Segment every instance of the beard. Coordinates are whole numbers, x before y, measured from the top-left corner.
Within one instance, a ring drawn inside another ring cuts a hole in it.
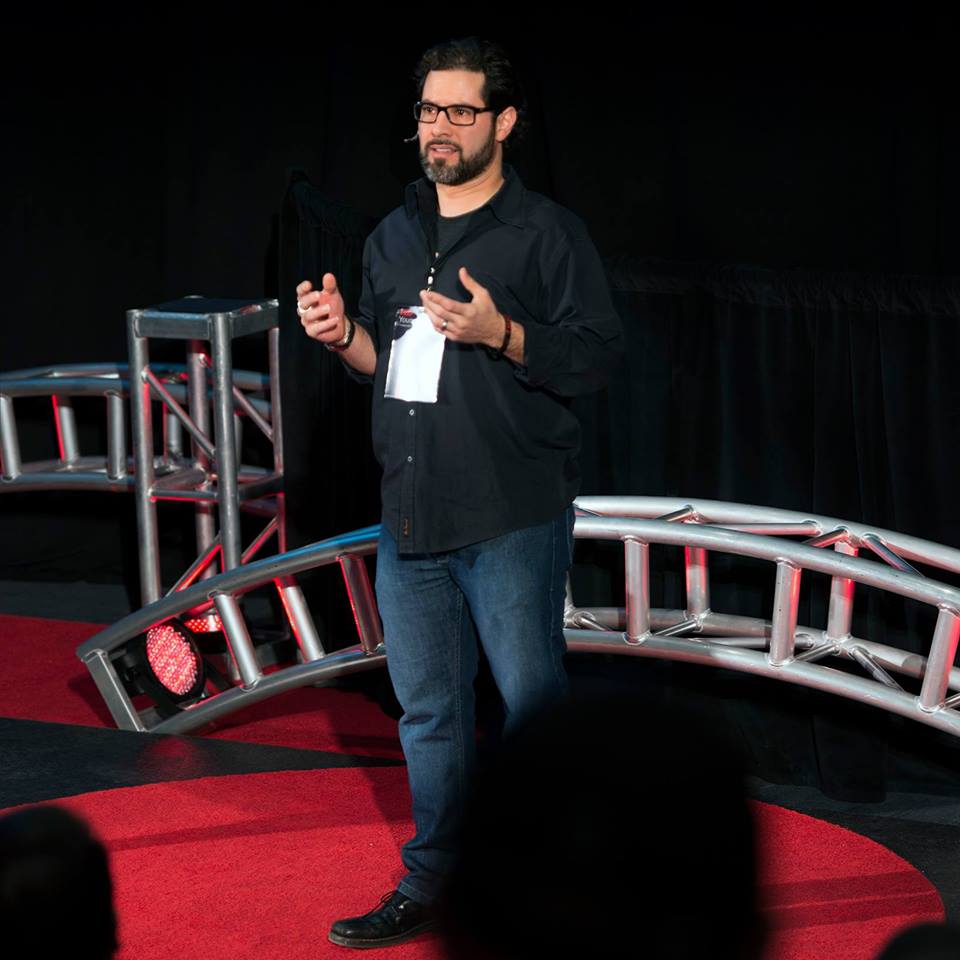
[[[444,141],[429,141],[420,154],[420,160],[425,176],[433,183],[455,186],[468,182],[484,172],[493,162],[496,142],[494,130],[492,126],[489,138],[475,153],[464,157],[457,147]],[[429,149],[431,144],[447,143],[457,151],[449,158],[429,159]],[[454,159],[459,155],[459,160]]]

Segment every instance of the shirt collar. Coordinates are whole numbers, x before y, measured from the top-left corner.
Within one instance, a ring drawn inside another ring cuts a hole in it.
[[[504,163],[503,168],[504,182],[498,192],[484,204],[503,223],[524,228],[524,204],[525,188],[511,165]],[[436,186],[424,177],[406,186],[404,204],[407,216],[412,219],[417,213],[421,205],[425,210],[437,211]]]

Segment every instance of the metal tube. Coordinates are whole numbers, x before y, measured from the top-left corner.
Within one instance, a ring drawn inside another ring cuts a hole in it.
[[[2,451],[2,475],[5,480],[12,480],[21,474],[21,459],[18,434],[13,407],[13,398],[5,394],[0,394],[0,451]]]
[[[696,642],[710,647],[714,646],[756,650],[762,651],[766,649],[767,643],[765,639],[753,637],[727,637],[707,640],[704,638],[693,638]]]
[[[190,489],[180,489],[171,483],[170,485],[160,481],[156,481],[151,492],[153,499],[157,501],[173,501],[193,503],[200,502],[206,502],[212,505],[217,502],[217,497],[214,491]],[[172,481],[178,481],[180,477],[172,477]],[[167,481],[167,477],[161,479]]]
[[[691,618],[665,628],[654,633],[653,636],[660,637],[681,636],[698,629],[700,624],[698,618]]]
[[[89,396],[101,397],[110,390],[126,395],[129,381],[126,376],[122,379],[115,377],[59,377],[51,376],[46,378],[25,380],[14,378],[8,381],[7,374],[3,374],[1,382],[4,394],[14,398],[30,396],[50,397],[55,396],[68,396],[72,397]],[[178,380],[171,382],[169,378],[175,365],[152,364],[151,369],[168,391],[179,403],[184,404],[188,398],[187,386]],[[270,402],[247,394],[247,400],[260,416],[270,419]],[[248,372],[234,369],[234,383],[243,389],[243,383],[250,383],[249,389],[258,389],[258,383],[250,381],[254,375]]]
[[[873,679],[885,685],[895,689],[902,690],[902,686],[879,664],[875,660],[866,650],[858,645],[852,645],[847,648],[848,652],[852,659],[868,672]]]
[[[117,480],[111,480],[106,474],[103,468],[103,456],[92,458],[82,458],[82,461],[95,460],[90,470],[77,470],[66,472],[60,468],[58,459],[56,468],[49,471],[32,469],[34,465],[30,463],[30,469],[11,479],[4,479],[0,491],[31,491],[68,489],[118,493],[126,492],[134,488],[134,477],[128,475]]]
[[[207,358],[202,340],[190,340],[188,347],[186,368],[187,372],[188,407],[191,418],[205,436],[210,436],[210,408],[207,392]],[[217,539],[213,505],[199,502],[195,508],[195,536],[198,553],[204,551]],[[197,442],[192,442],[192,455],[196,464],[209,478],[211,459]],[[215,565],[209,565],[201,575],[206,578],[216,573]]]
[[[761,619],[710,612],[700,619],[700,635],[712,642],[719,642],[722,638],[746,636],[760,638],[760,645],[765,646],[772,630],[770,623]],[[856,644],[868,653],[874,661],[886,669],[917,678],[922,677],[926,664],[926,657],[856,637]],[[601,607],[576,609],[571,612],[567,627],[619,632],[624,626],[624,608]],[[811,654],[814,649],[824,651],[811,659],[815,660],[832,653],[840,653],[843,643],[827,643],[826,632],[806,626],[798,627],[795,637],[795,649],[810,647]],[[651,626],[656,631],[655,636],[662,636],[664,631],[683,622],[683,611],[651,608]],[[960,690],[960,668],[952,668],[949,677],[949,687]],[[808,659],[804,654],[795,654],[794,660]]]
[[[174,490],[186,496],[186,498],[209,499],[213,494],[209,491],[202,489],[205,477],[204,471],[196,468],[186,468],[182,467],[156,478],[152,488],[152,492],[155,498],[160,498]]]
[[[233,661],[239,672],[243,687],[248,688],[255,686],[262,675],[244,618],[237,599],[229,594],[217,593],[212,597],[220,615],[223,630]]]
[[[645,542],[628,537],[624,539],[626,607],[626,636],[629,642],[637,644],[644,642],[650,635],[649,553],[649,545]]]
[[[119,479],[127,474],[126,431],[126,416],[124,399],[122,395],[114,391],[108,391],[106,395],[107,429],[107,474],[110,479]]]
[[[242,409],[268,439],[272,442],[273,438],[273,434],[271,426],[262,415],[258,412],[245,395],[235,384],[232,388],[232,393],[237,405]]]
[[[564,623],[564,627],[571,627],[604,631],[608,629],[607,625],[602,624],[592,615],[590,611],[582,610],[577,610],[574,606],[565,610]]]
[[[191,564],[167,593],[167,596],[191,586],[210,566],[219,552],[220,547],[218,538],[202,552]]]
[[[383,667],[386,661],[385,654],[368,656],[356,646],[343,650],[339,650],[318,661],[294,665],[285,670],[265,675],[255,688],[247,690],[235,687],[216,696],[200,701],[175,715],[156,724],[150,731],[158,733],[187,733],[239,709],[264,700],[278,693],[309,684],[322,684],[339,677]],[[369,757],[364,762],[375,766],[394,765],[396,761]]]
[[[838,652],[840,648],[839,644],[835,643],[827,643],[825,644],[818,644],[794,656],[794,662],[800,662],[813,663],[825,658]]]
[[[276,511],[276,517],[278,525],[278,551],[284,554],[287,550],[286,527],[286,515],[285,494],[282,492],[278,492],[275,497]],[[249,510],[250,503],[249,501],[246,506]]]
[[[954,610],[941,606],[936,626],[918,700],[919,708],[925,712],[933,712],[941,707],[948,689],[950,671],[953,665],[960,636],[960,618]]]
[[[805,545],[810,546],[823,548],[832,546],[839,541],[846,539],[849,535],[849,531],[843,527],[838,527],[826,533],[821,534],[804,541]]]
[[[245,564],[252,560],[267,541],[276,531],[278,526],[278,522],[276,517],[270,519],[262,530],[243,552],[241,560],[242,564]]]
[[[165,409],[164,425],[165,429],[164,436],[164,457],[169,462],[183,456],[183,435],[182,426],[179,420],[169,409]]]
[[[288,621],[296,639],[304,661],[319,660],[326,655],[310,611],[301,589],[292,578],[276,578],[275,584]]]
[[[818,534],[821,528],[818,522],[811,520],[792,523],[775,523],[767,522],[745,523],[726,523],[714,525],[721,525],[726,529],[746,533],[769,536],[783,536],[814,535]]]
[[[868,533],[860,538],[861,543],[865,544],[878,556],[895,569],[920,576],[919,572],[915,568],[887,546],[879,537],[872,533]]]
[[[145,377],[149,362],[148,341],[138,335],[137,327],[142,311],[130,310],[127,314],[132,430],[135,471],[135,482],[141,591],[141,602],[144,606],[160,598],[161,590],[156,507],[150,492],[154,479],[153,439],[150,393]]]
[[[68,396],[55,396],[52,399],[61,459],[67,464],[73,464],[80,458],[75,413],[72,403],[72,398]]]
[[[918,654],[859,638],[853,638],[860,647],[867,651],[874,660],[886,669],[915,678],[923,678],[928,659]],[[960,691],[960,668],[954,667],[948,673],[948,687]]]
[[[686,584],[686,611],[692,617],[698,617],[709,611],[710,604],[709,574],[707,558],[707,551],[701,548],[685,547],[684,552]]]
[[[188,406],[191,417],[201,431],[209,437],[210,431],[210,411],[207,393],[207,380],[206,375],[207,357],[202,340],[190,340],[188,347],[186,368],[187,372]],[[206,451],[195,444],[192,451],[195,461],[206,464]]]
[[[640,645],[630,644],[621,633],[600,634],[589,631],[567,630],[567,648],[574,651],[613,653],[660,658],[736,670],[796,684],[846,697],[908,717],[960,737],[960,716],[954,711],[937,710],[928,712],[918,710],[916,697],[884,686],[870,679],[851,675],[815,664],[792,662],[782,666],[775,666],[762,654],[738,647],[714,645],[682,638],[653,638]]]
[[[377,609],[374,594],[363,558],[352,554],[344,554],[339,559],[361,646],[368,653],[374,653],[383,641],[382,628]]]
[[[787,530],[789,524],[814,522],[817,528],[811,531],[811,536],[836,527],[845,527],[854,541],[868,533],[878,536],[902,557],[960,573],[960,549],[919,539],[899,532],[871,527],[835,517],[799,514],[795,511],[771,507],[712,500],[696,500],[693,505],[702,523],[716,524],[734,528],[739,524],[746,524],[760,521],[782,523]],[[623,496],[583,496],[574,501],[577,510],[592,516],[631,518],[654,518],[689,505],[689,501],[676,498]]]
[[[712,551],[726,552],[773,561],[786,560],[800,567],[834,576],[850,576],[858,582],[925,602],[960,609],[960,589],[929,578],[892,570],[887,566],[774,538],[736,532],[712,525],[694,524],[676,525],[657,520],[627,519],[616,517],[579,517],[575,532],[580,538],[589,537],[604,540],[622,540],[630,538],[661,544],[702,547]]]
[[[851,632],[854,596],[855,592],[855,581],[846,577],[834,576],[831,581],[831,586],[826,634],[832,640],[843,640],[849,637]],[[837,553],[854,557],[858,555],[858,548],[846,541],[837,539],[834,543],[834,549]]]
[[[679,522],[696,516],[696,512],[693,506],[688,504],[676,510],[658,517],[658,519],[669,522]]]
[[[223,547],[223,561],[225,569],[233,569],[241,564],[242,549],[240,532],[238,456],[234,423],[232,389],[232,345],[228,314],[218,313],[211,315],[214,409],[214,430],[216,446],[217,486],[219,497],[220,536]]]
[[[711,637],[726,636],[745,636],[769,638],[771,630],[770,622],[764,619],[715,613],[711,611],[698,618],[700,633]],[[571,617],[585,617],[590,624],[598,624],[603,630],[623,630],[626,620],[624,607],[598,607],[578,608],[574,607],[566,614]],[[688,619],[684,611],[659,608],[650,608],[650,628],[659,631],[678,625]]]
[[[777,572],[769,656],[770,663],[776,667],[792,661],[794,649],[794,638],[797,622],[801,568],[782,560],[777,562]]]
[[[279,491],[282,485],[282,479],[273,474],[265,475],[259,472],[259,468],[251,467],[248,471],[242,464],[244,482],[238,488],[241,501],[245,503],[275,494]]]
[[[12,380],[78,376],[79,377],[109,376],[111,377],[126,376],[127,370],[127,364],[109,363],[105,364],[83,363],[63,364],[21,369],[16,371],[4,371],[3,376],[4,385],[10,384]]]
[[[280,381],[280,332],[278,324],[267,331],[269,366],[270,421],[272,432],[272,443],[274,463],[274,473],[283,478],[284,470],[283,435],[282,428],[283,423]],[[281,553],[287,551],[286,512],[285,494],[282,490],[275,495],[277,527],[278,549]],[[317,644],[322,655],[322,649],[317,638]]]
[[[238,482],[240,475],[243,471],[242,457],[244,425],[242,416],[234,409],[233,418],[233,424],[235,440],[235,446],[237,462]]]
[[[565,580],[564,620],[565,620],[576,611],[576,604],[574,602],[571,577],[568,571]]]
[[[228,592],[233,595],[241,594],[276,579],[337,562],[344,552],[366,555],[375,553],[380,530],[380,525],[375,525],[315,543],[284,555],[265,557],[231,571],[219,574],[215,583],[197,583],[178,594],[166,597],[149,606],[140,608],[96,634],[76,649],[81,660],[89,650],[100,649],[111,651],[155,624],[206,603],[213,592]]]
[[[207,436],[202,433],[184,409],[172,395],[166,387],[148,368],[144,374],[144,378],[158,398],[164,402],[171,413],[176,416],[194,439],[212,459],[216,459],[216,449]]]
[[[283,422],[280,383],[280,369],[279,326],[275,326],[268,331],[269,375],[270,383],[271,425],[275,472],[282,476],[284,469],[282,424]]]
[[[143,732],[146,728],[114,669],[106,652],[102,650],[95,650],[84,656],[83,661],[87,667],[119,729]]]

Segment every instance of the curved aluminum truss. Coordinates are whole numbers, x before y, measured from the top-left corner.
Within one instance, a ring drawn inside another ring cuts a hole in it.
[[[733,669],[803,685],[880,707],[960,736],[960,670],[953,667],[960,630],[960,589],[921,575],[909,560],[960,573],[960,551],[885,530],[777,509],[718,502],[636,497],[584,497],[577,501],[576,538],[621,541],[624,552],[626,595],[624,608],[578,608],[568,593],[565,630],[569,649],[659,657]],[[258,561],[182,589],[137,611],[83,643],[76,652],[92,673],[119,727],[152,732],[189,732],[246,705],[291,688],[382,665],[385,659],[379,620],[363,557],[376,551],[379,527],[371,527]],[[240,683],[158,722],[134,708],[111,663],[111,655],[151,626],[205,604],[217,607]],[[260,666],[237,598],[258,586],[334,563],[340,567],[355,618],[360,643],[332,654],[309,655],[301,646],[303,661],[268,674]],[[927,657],[850,635],[856,583],[936,606],[937,621]],[[770,620],[712,611],[707,556],[711,551],[770,562],[777,579]],[[650,544],[661,544],[684,549],[687,604],[683,610],[650,609]],[[799,589],[804,570],[829,576],[831,585],[826,628],[822,629],[797,624]],[[855,675],[828,665],[830,657],[857,665],[865,675]],[[893,674],[920,679],[919,695],[904,690]],[[876,560],[857,555],[868,549]]]

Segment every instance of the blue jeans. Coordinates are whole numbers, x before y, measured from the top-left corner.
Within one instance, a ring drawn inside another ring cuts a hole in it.
[[[571,505],[556,520],[450,551],[434,554],[398,555],[396,542],[384,524],[378,550],[376,590],[384,631],[388,671],[404,714],[398,727],[408,769],[416,834],[403,848],[402,859],[408,873],[397,888],[409,898],[427,904],[435,900],[455,855],[457,832],[476,764],[474,679],[478,668],[478,638],[504,703],[506,734],[527,716],[565,696],[567,683],[564,667],[563,613],[566,575],[572,559],[574,511]]]

